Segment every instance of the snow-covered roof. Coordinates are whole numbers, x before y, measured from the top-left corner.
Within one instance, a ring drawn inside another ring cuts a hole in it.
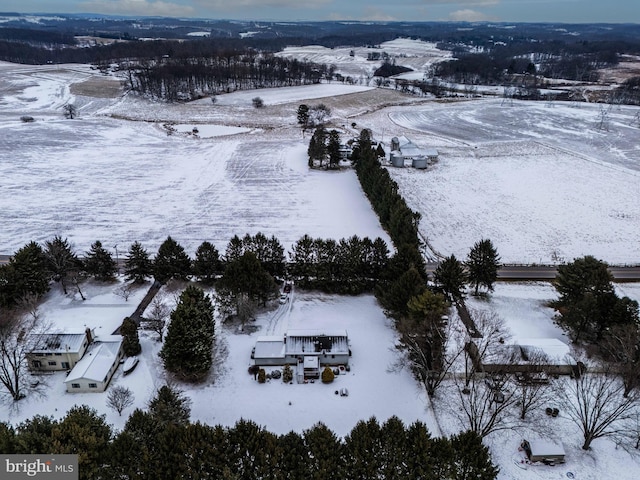
[[[299,330],[291,330],[287,331],[286,348],[287,355],[300,355],[323,352],[327,354],[348,354],[348,339],[346,330],[310,330],[303,329]]]
[[[55,353],[78,353],[82,350],[83,344],[87,339],[86,334],[83,330],[81,333],[68,333],[64,332],[45,334],[34,334],[30,335],[31,339],[38,348],[34,349],[32,353],[42,353],[46,354]]]
[[[319,358],[316,356],[305,356],[304,361],[304,367],[302,368],[309,369],[315,369],[319,368]]]
[[[275,336],[260,336],[256,341],[254,352],[254,358],[284,358],[285,347],[283,338]]]
[[[571,351],[569,346],[560,340],[555,338],[519,338],[516,343],[526,352],[528,351],[537,350],[543,352],[553,362],[557,364],[563,363],[566,364],[575,364],[575,360],[571,357]]]
[[[437,157],[438,153],[436,149],[430,148],[426,149],[418,146],[405,136],[401,136],[395,137],[398,141],[400,151],[404,157],[419,157],[424,156],[433,157]]]
[[[533,439],[528,441],[531,449],[531,454],[536,456],[545,455],[566,455],[563,447],[561,444],[549,439]]]
[[[295,337],[316,337],[320,336],[331,337],[347,337],[347,331],[344,329],[331,329],[327,330],[311,329],[289,329],[286,335],[288,338]]]
[[[122,345],[122,337],[117,335],[111,335],[100,337],[93,343],[80,361],[73,368],[65,380],[66,384],[80,379],[93,380],[97,382],[104,381],[113,365],[117,360],[118,354]]]

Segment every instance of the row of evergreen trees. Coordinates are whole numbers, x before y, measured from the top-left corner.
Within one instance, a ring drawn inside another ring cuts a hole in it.
[[[107,281],[113,279],[117,272],[117,264],[108,251],[103,247],[101,241],[96,241],[81,259],[73,250],[67,239],[56,235],[52,240],[46,241],[44,247],[33,241],[16,251],[7,264],[0,266],[0,307],[11,307],[27,297],[39,297],[47,291],[51,281],[59,282],[66,294],[69,283],[75,285],[80,293],[79,282],[87,276],[91,276],[101,281]]]
[[[232,427],[212,426],[189,422],[189,408],[184,398],[165,385],[150,403],[148,411],[136,410],[129,418],[123,430],[117,433],[93,410],[85,406],[73,407],[61,421],[37,415],[15,427],[0,422],[0,451],[6,454],[37,452],[43,454],[79,452],[79,476],[80,480],[143,479],[202,479],[285,480],[314,479],[349,480],[354,479],[493,480],[498,472],[479,436],[470,432],[462,433],[450,438],[432,438],[425,425],[419,421],[408,426],[394,416],[381,424],[374,418],[359,422],[343,440],[320,422],[302,433],[273,434],[251,421],[240,420]]]
[[[303,288],[315,288],[328,292],[356,294],[372,290],[382,276],[388,262],[388,248],[381,238],[373,240],[353,236],[347,239],[334,240],[312,239],[307,234],[294,244],[287,257],[280,241],[275,236],[267,237],[259,231],[256,235],[235,236],[229,241],[223,255],[207,240],[197,248],[193,260],[178,242],[169,236],[160,246],[154,258],[139,242],[134,242],[124,256],[124,270],[126,281],[143,284],[149,277],[163,283],[171,279],[186,280],[193,277],[208,286],[224,277],[230,264],[237,261],[247,253],[253,254],[263,270],[273,279],[293,278],[300,281]],[[113,281],[119,270],[116,258],[97,240],[81,258],[75,251],[67,239],[57,236],[42,246],[33,241],[16,251],[7,264],[0,266],[0,306],[12,307],[28,296],[39,297],[47,291],[51,281],[59,282],[66,294],[69,285],[75,285],[81,294],[80,282],[89,277],[105,282]],[[231,269],[227,278],[234,273]]]
[[[386,243],[380,236],[373,241],[367,237],[361,238],[355,235],[347,239],[342,239],[338,241],[331,239],[312,239],[309,235],[305,235],[292,246],[288,271],[291,278],[295,279],[297,285],[302,288],[323,290],[321,291],[346,294],[357,294],[365,292],[371,292],[383,277],[387,268],[389,251]]]

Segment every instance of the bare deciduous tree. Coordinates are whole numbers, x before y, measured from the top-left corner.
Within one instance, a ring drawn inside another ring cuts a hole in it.
[[[424,322],[422,329],[416,329],[415,326],[407,327],[405,321],[400,321],[398,328],[402,335],[402,344],[399,348],[406,352],[406,356],[399,358],[397,364],[393,365],[393,370],[399,370],[408,365],[414,374],[423,384],[429,396],[433,396],[463,352],[464,342],[457,339],[461,334],[452,327],[453,323],[447,321],[442,325],[430,326],[428,322]],[[435,340],[430,337],[437,336]]]
[[[14,402],[23,398],[29,393],[39,393],[42,389],[42,380],[30,372],[28,366],[28,355],[41,346],[42,336],[46,331],[46,326],[40,319],[34,302],[26,300],[19,307],[11,310],[0,309],[0,383],[4,388],[2,393],[9,395]]]
[[[502,430],[514,428],[516,421],[515,416],[509,411],[518,400],[515,390],[507,388],[507,377],[502,375],[488,376],[476,373],[472,375],[469,382],[456,381],[459,403],[459,410],[455,412],[459,420],[465,428],[474,432],[484,438],[492,433]]]
[[[542,405],[550,399],[552,390],[550,387],[548,375],[550,361],[547,355],[543,352],[538,350],[528,352],[527,366],[527,371],[516,376],[516,390],[518,393],[518,399],[520,419],[524,420],[527,413],[533,409]]]
[[[122,298],[126,301],[128,301],[128,299],[132,293],[133,292],[133,288],[131,284],[127,283],[124,283],[115,289],[114,293],[118,296]]]
[[[164,297],[160,295],[156,295],[151,303],[145,324],[149,329],[158,334],[158,341],[162,342],[164,335],[164,331],[168,317],[169,317],[170,311],[169,307],[166,305]]]
[[[586,372],[573,379],[558,383],[557,396],[568,417],[581,429],[584,441],[581,449],[588,450],[593,440],[605,437],[617,437],[624,431],[626,422],[632,419],[638,404],[638,397],[637,392],[633,391],[625,398],[623,382],[605,366],[600,367],[598,372]]]
[[[119,416],[121,416],[123,410],[133,405],[134,403],[134,396],[130,389],[122,386],[116,386],[111,388],[107,398],[107,406],[118,412]]]
[[[612,366],[613,370],[619,374],[624,384],[624,397],[628,396],[632,390],[640,386],[640,332],[637,325],[629,324],[615,325],[608,330],[600,343],[601,348],[606,360],[614,362]]]
[[[466,338],[464,347],[465,357],[465,376],[467,384],[476,372],[482,370],[482,365],[486,360],[488,356],[492,354],[511,337],[510,333],[503,318],[494,312],[485,310],[471,310],[469,313],[475,327],[473,334],[473,338]]]

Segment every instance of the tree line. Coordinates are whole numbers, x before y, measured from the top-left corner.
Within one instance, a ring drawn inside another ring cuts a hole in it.
[[[86,480],[180,478],[205,479],[252,479],[297,480],[302,478],[344,480],[368,478],[455,480],[491,480],[497,477],[498,469],[491,461],[488,449],[477,434],[465,432],[449,437],[433,438],[425,425],[419,420],[407,426],[395,416],[381,423],[374,418],[360,422],[342,439],[320,422],[300,433],[293,432],[277,435],[249,420],[239,420],[233,427],[213,426],[190,422],[190,402],[181,392],[170,386],[162,386],[145,410],[137,409],[129,417],[122,431],[114,431],[101,415],[87,406],[75,406],[60,420],[38,415],[13,427],[6,423],[0,423],[0,451],[6,454],[37,453],[44,454],[79,453],[79,479]]]
[[[208,56],[193,55],[188,57],[179,57],[169,56],[158,61],[148,61],[127,66],[127,77],[130,88],[135,92],[168,101],[191,100],[202,96],[258,88],[298,86],[319,83],[321,79],[331,77],[333,67],[279,57],[266,52],[260,53],[250,50],[222,52]]]

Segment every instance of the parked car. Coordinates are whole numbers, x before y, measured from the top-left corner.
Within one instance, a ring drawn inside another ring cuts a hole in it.
[[[286,304],[289,298],[287,294],[286,293],[282,293],[284,294],[281,294],[279,301],[280,304]]]
[[[290,293],[292,288],[292,284],[288,282],[285,284],[283,289],[284,293]]]

